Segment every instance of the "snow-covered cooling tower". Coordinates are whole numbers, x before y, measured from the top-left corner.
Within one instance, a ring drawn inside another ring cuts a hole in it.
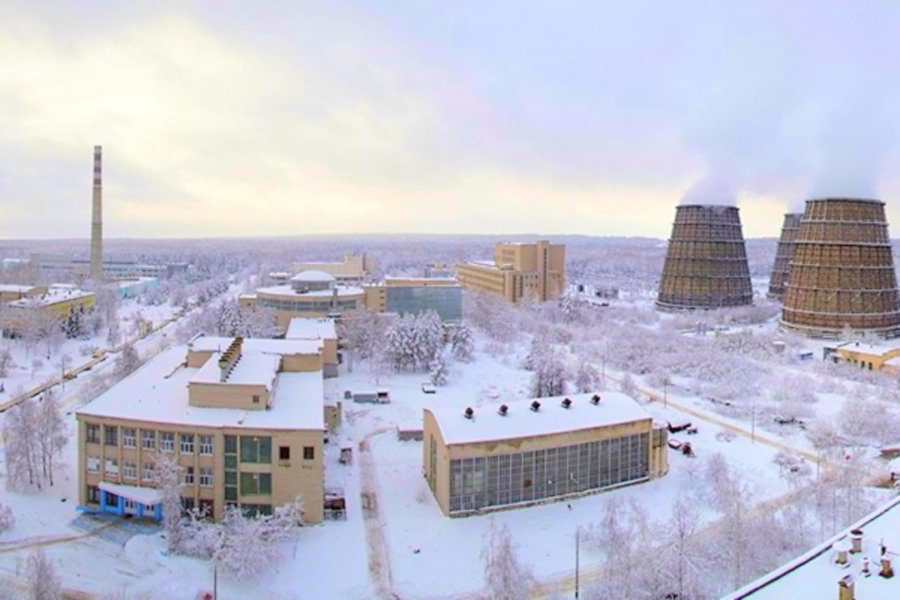
[[[799,232],[802,213],[787,213],[784,217],[784,221],[770,278],[768,296],[774,299],[783,300],[789,273],[790,262],[793,258],[796,238]]]
[[[797,237],[786,290],[781,324],[783,328],[821,337],[839,337],[844,330],[872,332],[884,337],[900,336],[900,306],[893,258],[883,202],[878,200],[851,198],[808,199]]]
[[[752,301],[752,290],[745,246],[738,208],[731,206],[709,205],[680,205],[677,209],[657,297],[657,306],[662,309],[704,309],[750,305]]]

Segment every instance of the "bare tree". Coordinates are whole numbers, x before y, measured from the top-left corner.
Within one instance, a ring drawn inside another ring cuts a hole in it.
[[[487,539],[481,554],[484,565],[485,583],[487,598],[494,600],[524,600],[530,597],[530,591],[534,583],[534,578],[530,567],[522,563],[517,553],[517,548],[506,525],[498,526],[492,521],[487,535]]]
[[[5,457],[8,489],[15,491],[23,491],[35,485],[39,490],[42,486],[40,466],[40,454],[37,436],[38,410],[34,400],[26,400],[7,411],[3,426],[3,434],[5,445]]]
[[[26,565],[26,575],[28,583],[28,592],[30,600],[61,600],[62,596],[62,584],[52,563],[43,552],[39,550],[28,557]]]
[[[7,349],[0,349],[0,378],[8,377],[10,369],[14,367],[15,365],[12,355]]]
[[[57,394],[50,390],[41,395],[40,406],[37,412],[36,434],[41,463],[41,477],[49,481],[50,486],[54,485],[53,473],[57,470],[59,458],[68,442],[67,430]]]

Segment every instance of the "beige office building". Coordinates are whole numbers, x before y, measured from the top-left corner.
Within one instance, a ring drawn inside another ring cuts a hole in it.
[[[374,258],[365,254],[358,255],[347,255],[342,262],[298,262],[292,264],[292,271],[296,274],[306,271],[318,271],[327,273],[341,283],[356,284],[361,283],[372,275],[375,269],[375,262]]]
[[[185,346],[171,348],[76,413],[78,433],[79,504],[83,509],[160,519],[162,511],[155,481],[157,461],[173,457],[182,468],[184,507],[204,509],[217,520],[226,505],[238,505],[251,514],[269,514],[277,507],[302,496],[305,521],[314,523],[322,521],[324,496],[323,439],[327,421],[336,422],[337,416],[325,408],[322,367],[323,345],[321,341],[200,337]]]
[[[547,301],[559,297],[565,286],[565,244],[552,244],[545,239],[532,244],[520,243],[500,243],[495,246],[494,261],[477,261],[462,263],[457,267],[457,278],[462,286],[467,289],[500,295],[510,302],[517,303],[524,299],[528,300]]]
[[[663,476],[668,470],[667,429],[654,425],[651,415],[629,397],[615,391],[516,401],[498,406],[484,406],[477,409],[439,408],[425,409],[423,428],[424,474],[444,515],[456,516],[536,503],[628,485]]]

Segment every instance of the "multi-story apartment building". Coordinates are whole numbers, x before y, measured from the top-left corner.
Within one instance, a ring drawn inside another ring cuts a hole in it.
[[[652,416],[628,396],[615,391],[516,401],[494,408],[484,407],[462,411],[443,406],[424,410],[423,434],[424,474],[444,515],[452,516],[556,499],[641,482],[664,475],[668,470],[667,429],[654,425]]]
[[[477,261],[462,263],[457,267],[457,278],[463,288],[500,295],[510,302],[517,303],[524,299],[543,301],[555,299],[562,293],[565,285],[565,244],[552,244],[546,240],[541,240],[534,243],[500,243],[495,246],[494,261]]]
[[[161,459],[174,459],[181,468],[183,506],[204,509],[217,520],[226,505],[238,505],[250,513],[266,514],[299,496],[303,497],[305,521],[315,523],[323,519],[323,439],[327,421],[336,419],[323,407],[322,341],[198,337],[187,346],[171,348],[77,412],[79,504],[86,509],[160,519],[162,515],[156,484],[156,467]]]

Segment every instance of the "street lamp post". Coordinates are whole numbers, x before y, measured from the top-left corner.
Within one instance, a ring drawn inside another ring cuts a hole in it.
[[[575,578],[575,599],[579,599],[579,588],[580,580],[579,582],[580,570],[580,526],[574,516],[574,513],[572,509],[571,504],[567,504],[568,509],[576,525],[576,540],[575,557],[576,561]]]
[[[667,407],[667,389],[669,382],[668,376],[667,375],[664,379],[664,407],[668,408]]]

